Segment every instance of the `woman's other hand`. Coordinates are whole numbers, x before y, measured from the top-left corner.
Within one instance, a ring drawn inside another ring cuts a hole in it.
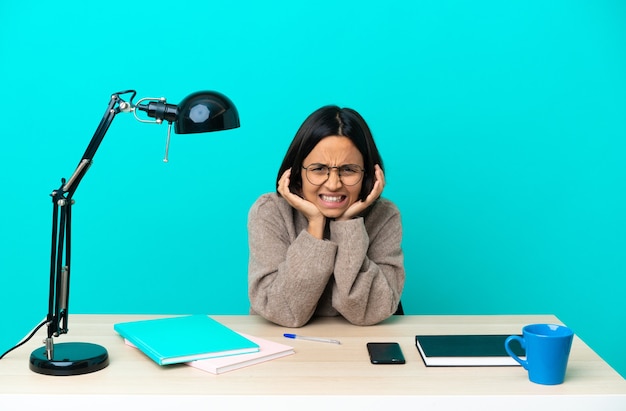
[[[304,199],[290,190],[289,185],[290,183],[291,169],[289,169],[284,172],[279,181],[278,187],[277,189],[281,196],[294,208],[302,213],[307,219],[309,223],[308,229],[307,231],[316,238],[322,239],[326,221],[325,217],[316,205]]]
[[[358,216],[372,204],[381,195],[385,185],[385,180],[384,173],[379,165],[375,164],[375,182],[372,190],[366,198],[365,200],[361,200],[356,202],[345,211],[343,215],[335,220],[342,221],[351,219]]]

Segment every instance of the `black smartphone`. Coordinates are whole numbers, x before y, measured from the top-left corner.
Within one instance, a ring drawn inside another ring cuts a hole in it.
[[[370,358],[371,364],[405,364],[405,359],[398,343],[394,342],[370,342],[366,344]]]

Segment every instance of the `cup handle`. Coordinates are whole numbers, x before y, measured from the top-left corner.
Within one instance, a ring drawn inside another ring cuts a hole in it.
[[[525,349],[525,341],[522,337],[515,335],[511,336],[509,336],[505,341],[505,348],[508,354],[516,361],[525,369],[528,370],[528,362],[519,358],[511,349],[509,346],[510,342],[514,340],[518,341],[521,345],[522,348]]]

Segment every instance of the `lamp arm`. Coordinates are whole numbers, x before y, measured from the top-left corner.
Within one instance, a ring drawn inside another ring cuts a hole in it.
[[[70,199],[78,185],[91,165],[94,157],[99,147],[115,116],[121,112],[129,112],[133,110],[132,100],[136,93],[133,89],[113,94],[110,99],[109,103],[100,123],[82,157],[74,173],[70,178],[67,183],[62,186],[63,191],[68,193]],[[122,100],[120,96],[129,93],[133,93],[129,102]]]
[[[45,342],[47,359],[52,359],[54,350],[52,338],[68,332],[68,310],[70,275],[71,247],[71,207],[74,202],[72,196],[92,163],[94,156],[111,124],[118,113],[132,111],[132,99],[136,93],[132,90],[113,94],[101,121],[76,169],[68,181],[62,178],[60,187],[51,193],[53,205],[49,300],[47,319],[47,338]],[[120,94],[133,93],[129,103],[120,98]]]

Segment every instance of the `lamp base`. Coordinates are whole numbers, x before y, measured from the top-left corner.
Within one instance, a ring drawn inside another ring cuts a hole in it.
[[[47,359],[45,346],[31,352],[29,368],[36,373],[59,376],[79,375],[98,371],[108,366],[109,362],[108,354],[106,349],[99,345],[88,343],[74,342],[54,344],[53,360]]]

